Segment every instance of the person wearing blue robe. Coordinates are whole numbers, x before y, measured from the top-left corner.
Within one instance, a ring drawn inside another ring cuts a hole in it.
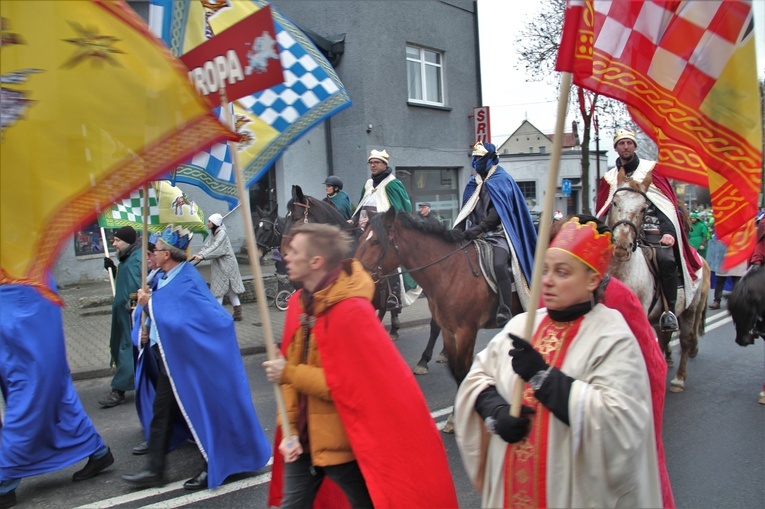
[[[150,348],[152,344],[149,337],[150,321],[147,317],[142,328],[143,306],[137,305],[133,313],[133,327],[131,333],[131,337],[136,354],[135,359],[135,404],[139,420],[143,428],[144,441],[132,449],[133,455],[142,455],[148,453],[148,445],[150,426],[153,415],[153,407],[159,370],[156,359]],[[173,424],[173,429],[167,451],[172,451],[193,437],[183,417],[178,414]],[[149,237],[148,250],[148,266],[151,271],[147,277],[146,285],[156,291],[160,279],[164,273],[155,265],[154,249],[157,236],[153,234]],[[141,340],[143,333],[146,341]]]
[[[188,489],[214,488],[221,485],[230,474],[259,471],[270,459],[271,446],[259,422],[253,405],[247,377],[236,337],[233,319],[211,293],[205,281],[195,268],[186,261],[186,250],[190,241],[190,232],[168,226],[156,243],[154,254],[157,265],[165,272],[154,291],[139,288],[138,303],[146,309],[151,320],[151,333],[155,342],[145,354],[153,354],[157,362],[158,372],[149,433],[147,463],[144,469],[134,474],[121,476],[126,482],[141,488],[162,485],[165,460],[176,417],[180,415],[186,422],[206,464],[202,471],[183,485]]]
[[[0,389],[6,404],[6,410],[0,425],[0,508],[12,507],[16,502],[16,489],[23,478],[47,473],[68,467],[87,458],[88,462],[84,468],[74,473],[73,480],[78,481],[91,478],[114,463],[114,458],[84,410],[73,384],[67,360],[61,309],[31,285],[0,285]],[[48,285],[55,294],[55,284],[50,278]]]
[[[523,309],[528,308],[533,262],[537,239],[537,234],[523,194],[511,175],[500,166],[496,148],[493,144],[479,142],[473,147],[472,164],[476,172],[470,179],[463,194],[462,208],[454,222],[454,227],[464,231],[466,238],[472,240],[480,237],[493,246],[493,261],[498,290],[499,304],[496,318],[497,326],[502,327],[511,317],[510,305],[514,286]]]

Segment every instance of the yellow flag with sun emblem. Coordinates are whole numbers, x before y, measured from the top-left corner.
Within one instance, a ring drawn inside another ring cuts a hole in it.
[[[214,143],[234,137],[210,112],[209,104],[199,97],[187,79],[186,70],[150,33],[144,22],[123,1],[1,1],[2,41],[0,48],[0,85],[2,96],[2,119],[0,149],[0,283],[34,284],[42,289],[46,273],[55,262],[62,245],[80,225],[93,220],[101,210]]]

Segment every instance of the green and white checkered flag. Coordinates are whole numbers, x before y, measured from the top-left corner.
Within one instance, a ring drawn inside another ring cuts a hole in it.
[[[149,206],[148,231],[155,233],[161,233],[168,224],[182,226],[191,231],[207,234],[206,222],[204,214],[201,210],[180,188],[173,186],[167,181],[154,181],[148,187]],[[100,214],[98,220],[99,226],[104,228],[115,229],[125,226],[131,226],[138,231],[143,231],[143,188],[132,192],[130,196],[117,202]]]

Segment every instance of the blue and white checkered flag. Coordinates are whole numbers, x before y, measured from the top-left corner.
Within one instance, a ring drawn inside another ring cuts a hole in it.
[[[236,131],[241,135],[237,147],[238,157],[247,187],[258,181],[286,148],[318,123],[351,105],[350,98],[331,65],[301,30],[271,6],[276,36],[285,83],[236,100],[233,104]],[[186,0],[151,0],[150,24],[154,32],[166,42],[174,55],[180,56],[205,41],[205,26],[207,21],[213,33],[220,33],[227,28],[267,5],[264,1],[229,1],[215,3],[214,10],[204,8],[202,2]],[[215,198],[229,201],[231,208],[238,202],[231,154],[226,144],[218,144],[177,168],[173,180],[199,186]],[[221,108],[217,108],[215,114],[222,118]]]

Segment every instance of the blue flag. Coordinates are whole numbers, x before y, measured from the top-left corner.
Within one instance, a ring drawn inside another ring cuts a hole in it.
[[[317,124],[350,106],[350,98],[331,65],[304,33],[271,7],[279,54],[285,79],[284,83],[232,102],[236,133],[240,134],[237,146],[238,158],[247,188],[258,181],[287,147]],[[222,3],[213,10],[203,7],[202,2],[186,0],[151,0],[150,24],[152,28],[167,44],[175,56],[182,55],[205,41],[208,35],[219,33],[266,6],[267,2],[254,0]],[[227,144],[217,144],[178,167],[174,174],[174,181],[196,185],[215,198],[228,201],[232,209],[238,202],[231,153]],[[226,118],[219,107],[214,112],[223,122]]]

